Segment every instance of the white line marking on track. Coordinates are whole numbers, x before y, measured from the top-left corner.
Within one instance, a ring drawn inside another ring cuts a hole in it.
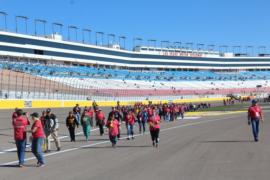
[[[194,126],[197,125],[202,124],[219,121],[227,119],[231,119],[233,117],[228,117],[224,118],[221,118],[217,119],[207,120],[196,122],[183,124],[176,126],[168,128],[162,129],[161,128],[161,132],[170,131],[168,130],[176,129],[184,127]],[[111,141],[107,140],[105,141],[104,141],[87,145],[79,146],[81,147],[72,148],[51,153],[43,155],[45,156],[43,157],[49,157],[54,155],[61,154],[73,151],[79,150],[83,148],[92,147],[97,145],[109,143]],[[13,165],[18,163],[18,161],[10,161],[12,162],[3,163],[5,164],[0,164],[0,166],[4,166]],[[25,162],[36,159],[36,157],[25,158]],[[149,132],[144,133],[146,134],[141,134],[134,135],[135,137],[140,136],[144,136],[142,135],[149,134]],[[119,139],[125,139],[128,137],[123,137]]]
[[[16,148],[10,148],[12,149],[8,149],[0,151],[0,155],[3,154],[10,152],[16,151],[18,149]],[[70,137],[68,136],[60,136],[59,139],[60,140]],[[93,129],[92,128],[91,132],[97,131],[99,129],[97,128]],[[74,135],[79,135],[83,134],[83,132],[79,132]],[[31,144],[27,144],[26,148],[32,147],[31,146]],[[54,139],[49,140],[52,142],[53,140]]]

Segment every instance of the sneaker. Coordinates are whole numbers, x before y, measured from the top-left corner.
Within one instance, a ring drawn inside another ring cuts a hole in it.
[[[23,168],[25,166],[22,164],[18,164],[19,169],[20,168]]]
[[[153,147],[155,147],[155,142],[152,143]]]
[[[38,167],[44,167],[45,165],[46,164],[41,164],[41,163],[36,166]]]
[[[134,138],[136,137],[132,136],[132,140],[136,139]]]
[[[157,142],[155,147],[157,148],[158,147],[158,143]]]
[[[130,140],[129,136],[127,139],[128,140]]]
[[[50,153],[52,151],[50,150],[45,150],[44,153]]]
[[[57,151],[60,151],[62,149],[59,147],[58,146]]]

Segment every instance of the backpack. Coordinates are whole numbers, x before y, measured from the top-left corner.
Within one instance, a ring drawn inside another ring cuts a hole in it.
[[[44,129],[45,133],[47,136],[51,134],[51,131],[52,133],[55,129],[56,125],[56,121],[54,116],[45,116],[44,119]]]

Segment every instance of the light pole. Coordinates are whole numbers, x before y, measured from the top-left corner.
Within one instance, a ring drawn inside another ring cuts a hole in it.
[[[7,15],[9,15],[5,12],[0,12],[0,15],[4,17],[4,30],[7,31]]]
[[[96,32],[96,44],[98,47],[98,40],[99,34],[101,37],[101,46],[103,46],[103,38],[104,32]]]
[[[126,47],[125,46],[126,36],[120,36],[119,39],[119,43],[120,49],[124,49],[125,51]],[[123,45],[121,48],[121,39],[123,41]]]
[[[107,36],[108,46],[109,48],[111,44],[113,46],[115,42],[115,34],[108,34]]]
[[[241,46],[233,46],[232,49],[233,47],[233,51],[234,55],[240,55],[241,57]]]
[[[75,41],[77,41],[77,29],[79,28],[75,27],[77,26],[71,25],[69,26],[68,27],[68,38],[69,42],[71,39],[70,35],[70,31],[73,29],[75,33]]]
[[[36,19],[34,20],[35,32],[35,36],[37,36],[37,24],[38,22],[43,24],[43,34],[45,37],[46,33],[46,25],[47,21],[46,20]]]
[[[264,46],[259,46],[258,49],[258,55],[261,56],[265,56],[266,52],[266,47]]]
[[[63,35],[62,34],[62,30],[63,24],[59,23],[52,23],[52,30],[53,34],[56,34],[58,32],[54,30],[56,29],[54,28],[58,27],[59,29],[59,34]]]
[[[221,45],[223,46],[219,46],[219,52],[220,54],[224,54],[224,53],[228,52],[228,46],[226,45]]]
[[[133,49],[134,49],[139,46],[141,46],[142,40],[144,39],[137,37],[133,39]],[[136,42],[139,41],[139,43],[137,46]]]
[[[186,51],[188,55],[189,51],[189,49],[191,54],[193,51],[193,43],[189,42],[187,43],[186,44]]]
[[[202,53],[204,49],[204,44],[200,43],[198,43],[197,46],[197,54],[200,54],[200,50]]]
[[[179,41],[175,42],[174,41],[173,45],[175,48],[176,49],[181,49],[181,42],[177,42]]]
[[[82,29],[82,42],[85,43],[85,35],[84,37],[85,32],[89,34],[89,44],[91,44],[91,34],[92,30],[90,29],[84,29],[86,28]]]
[[[253,56],[254,54],[254,50],[253,46],[249,46],[251,45],[245,47],[246,49],[246,56]]]
[[[207,48],[209,52],[214,52],[215,46],[216,45],[211,44],[207,46],[209,47]]]
[[[165,44],[165,47],[164,48],[168,48],[168,45],[169,45],[169,41],[161,41],[160,44],[161,45],[161,52],[163,53],[164,52],[164,49],[163,49],[163,44]],[[167,52],[165,51],[165,52]],[[163,55],[165,55],[163,54]]]
[[[16,29],[16,33],[18,33],[18,20],[20,19],[24,20],[25,24],[25,32],[27,35],[27,29],[28,31],[27,26],[28,17],[24,16],[16,16],[15,19]]]
[[[155,51],[156,49],[156,40],[154,39],[149,39],[148,42],[148,51],[152,45],[153,49],[154,48]]]

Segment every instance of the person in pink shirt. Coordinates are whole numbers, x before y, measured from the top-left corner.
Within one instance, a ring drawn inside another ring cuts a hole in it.
[[[259,141],[259,126],[260,122],[263,122],[263,115],[261,107],[257,104],[257,100],[253,99],[255,100],[252,100],[252,105],[249,107],[248,112],[248,124],[251,124],[253,134],[254,138],[254,141],[257,142]]]
[[[33,133],[32,134],[32,153],[34,154],[38,161],[37,164],[38,167],[42,167],[45,165],[44,158],[42,151],[42,146],[44,139],[45,136],[41,120],[39,119],[39,115],[37,112],[33,112],[35,113],[31,114],[32,119],[33,123],[31,130],[29,132]]]
[[[115,148],[116,146],[117,140],[117,136],[119,133],[119,126],[120,126],[118,121],[119,120],[115,119],[114,115],[111,115],[109,119],[106,123],[106,126],[109,130],[109,138],[112,144],[112,147]]]
[[[135,117],[134,113],[131,111],[129,111],[126,118],[127,136],[128,134],[127,140],[130,140],[130,138],[135,139],[134,135],[134,131]]]
[[[153,116],[150,117],[148,121],[150,130],[151,137],[153,146],[156,147],[158,147],[159,140],[160,124],[161,120],[159,115],[157,113],[155,109],[153,109]]]
[[[12,124],[14,129],[14,138],[16,145],[17,149],[17,153],[19,161],[19,167],[23,167],[24,165],[25,151],[27,138],[26,131],[27,126],[30,125],[30,121],[28,119],[28,114],[23,112],[23,110],[19,109],[17,109],[16,113],[16,117],[14,116],[12,120]]]

